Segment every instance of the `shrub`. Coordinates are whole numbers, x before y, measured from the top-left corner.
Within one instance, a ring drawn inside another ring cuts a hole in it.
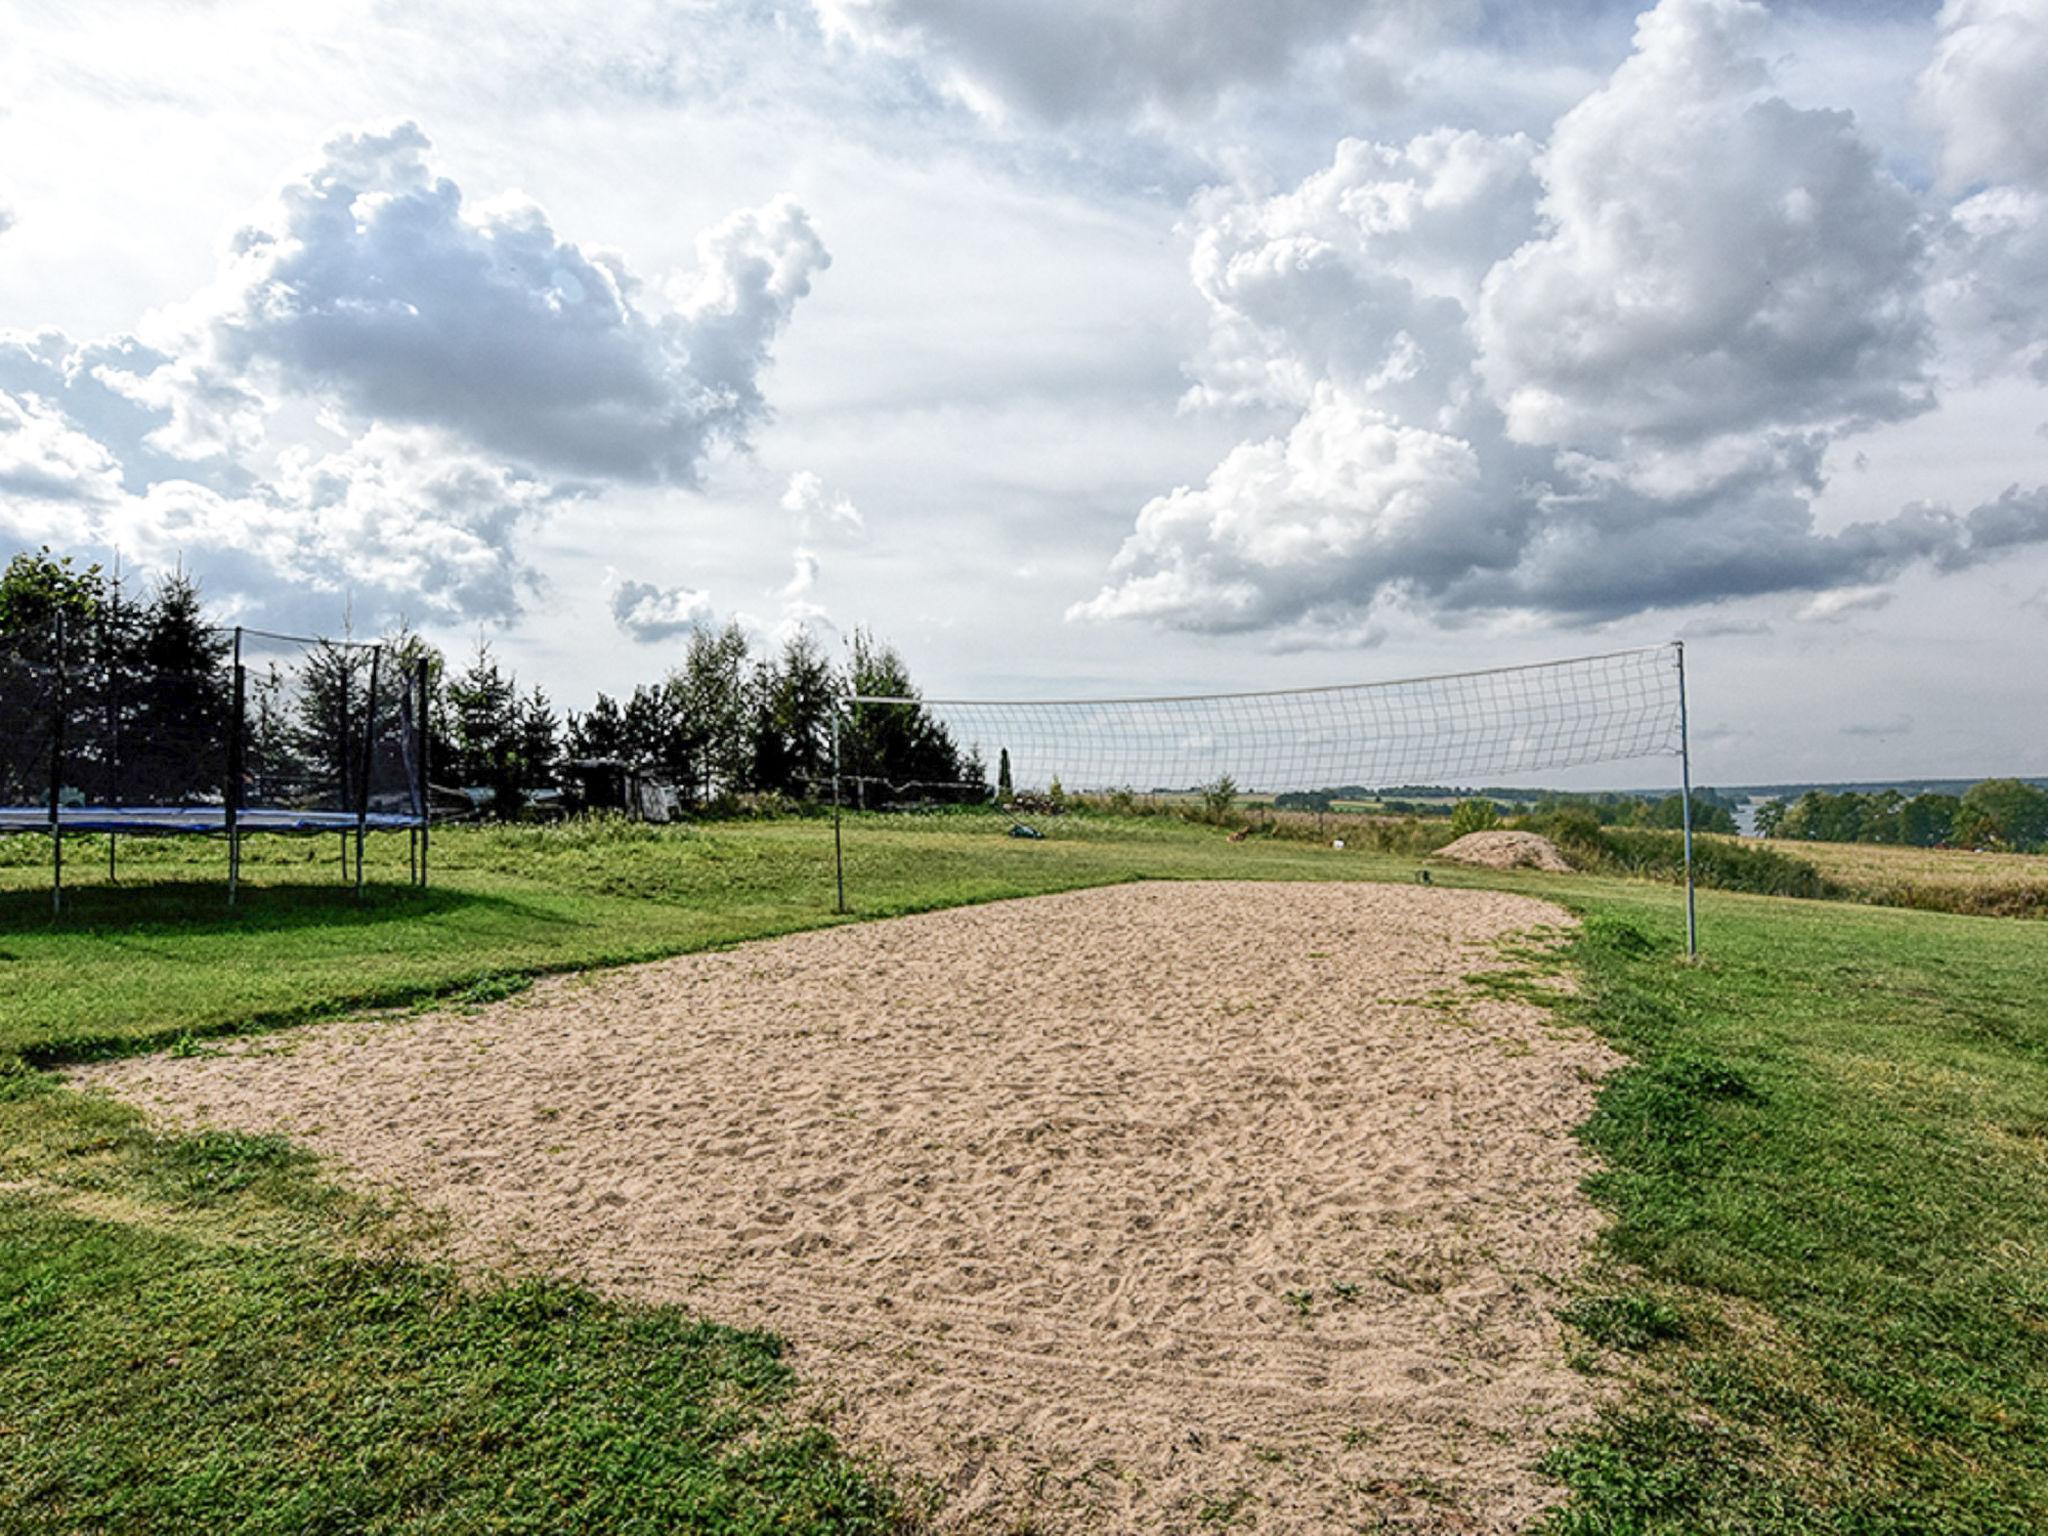
[[[1473,798],[1460,801],[1454,809],[1451,819],[1451,831],[1454,838],[1464,836],[1470,833],[1494,829],[1500,825],[1498,810],[1492,800]]]
[[[1518,818],[1514,826],[1551,838],[1576,866],[1588,871],[1678,882],[1684,878],[1684,842],[1682,834],[1658,829],[1603,827],[1591,812],[1571,807]],[[1773,848],[1716,837],[1695,838],[1694,877],[1700,887],[1804,898],[1838,898],[1847,894],[1805,860]]]
[[[1218,825],[1227,824],[1233,821],[1237,803],[1238,789],[1233,779],[1227,775],[1221,775],[1214,781],[1199,787],[1199,820]]]

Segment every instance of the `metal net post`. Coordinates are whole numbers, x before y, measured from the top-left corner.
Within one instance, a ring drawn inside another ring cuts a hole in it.
[[[62,909],[63,843],[61,800],[65,746],[65,722],[68,705],[68,670],[67,633],[63,611],[59,608],[55,620],[55,668],[50,736],[49,785],[49,825],[52,842],[52,916],[60,916]]]
[[[228,844],[228,901],[233,906],[238,899],[241,856],[240,821],[245,766],[246,676],[242,658],[242,629],[238,626],[234,633],[226,781],[224,787],[224,819]]]
[[[1688,723],[1685,684],[1684,644],[1674,641],[1678,694],[1686,919],[1686,951],[1688,958],[1696,958],[1698,951],[1696,903],[1693,856],[1693,834]]]
[[[835,705],[832,716],[831,745],[834,857],[835,866],[836,900],[835,911],[842,914],[847,912],[841,822],[842,818],[841,757],[841,710]]]

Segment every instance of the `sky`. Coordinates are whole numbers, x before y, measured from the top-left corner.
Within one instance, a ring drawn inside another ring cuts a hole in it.
[[[932,694],[1092,696],[1349,683],[1686,640],[1698,782],[2048,773],[2048,0],[1917,3],[1328,0],[395,0],[0,3],[0,555],[45,544],[148,575],[182,567],[227,618],[304,633],[416,625],[459,657],[480,643],[571,710],[665,672],[697,626],[736,617],[768,645],[802,628],[836,649],[857,625],[894,641]]]

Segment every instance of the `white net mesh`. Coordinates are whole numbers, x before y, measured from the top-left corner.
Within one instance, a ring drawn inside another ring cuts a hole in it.
[[[1598,763],[1679,754],[1682,743],[1678,647],[1661,646],[1539,664],[1369,684],[1182,697],[1015,701],[854,698],[841,777],[849,803],[871,806],[931,799],[959,799],[961,785],[997,788],[1006,756],[1010,787],[1018,794],[1046,791],[1056,779],[1067,792],[1178,793],[1228,777],[1244,792],[1280,793],[1356,785],[1384,789],[1413,784],[1478,784]],[[927,752],[907,756],[878,749],[872,721],[893,712],[917,713],[944,732],[958,765]]]

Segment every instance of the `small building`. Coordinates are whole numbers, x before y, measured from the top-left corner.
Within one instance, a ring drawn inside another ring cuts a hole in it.
[[[559,766],[565,799],[574,809],[612,811],[643,821],[665,823],[680,819],[683,801],[671,781],[649,769],[617,758],[570,759]]]

